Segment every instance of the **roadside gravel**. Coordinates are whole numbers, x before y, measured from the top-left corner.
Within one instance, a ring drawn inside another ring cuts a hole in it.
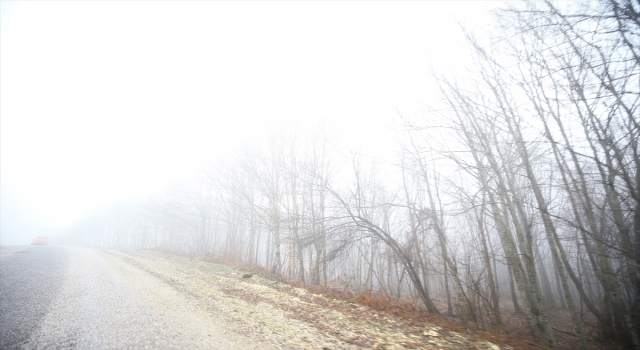
[[[390,315],[379,313],[367,307],[341,300],[332,299],[281,283],[277,283],[258,276],[247,279],[241,278],[244,273],[224,265],[208,263],[202,260],[153,251],[124,252],[108,251],[113,255],[156,276],[192,299],[202,310],[223,321],[229,332],[256,339],[279,349],[349,349],[362,348],[385,349],[483,349],[500,350],[500,346],[468,334],[457,333],[434,325],[410,325]]]

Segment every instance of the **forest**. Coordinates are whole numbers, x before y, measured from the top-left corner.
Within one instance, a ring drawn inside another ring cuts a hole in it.
[[[640,3],[636,0],[604,0],[558,4],[550,1],[511,3],[495,10],[492,35],[479,36],[465,30],[471,62],[463,75],[432,70],[431,79],[438,92],[424,111],[393,116],[398,150],[394,159],[379,159],[344,149],[334,142],[331,126],[318,126],[310,130],[283,127],[272,131],[264,138],[204,167],[198,178],[171,186],[164,193],[139,201],[132,201],[89,215],[68,232],[67,241],[82,245],[122,249],[156,248],[260,266],[293,283],[324,286],[412,301],[425,313],[453,318],[466,327],[495,332],[504,330],[513,314],[521,314],[531,338],[542,347],[557,348],[559,333],[553,319],[559,309],[568,318],[574,346],[586,349],[597,339],[640,350]]]

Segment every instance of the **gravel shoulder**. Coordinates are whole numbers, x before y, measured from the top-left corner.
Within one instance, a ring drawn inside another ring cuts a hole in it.
[[[128,263],[156,277],[186,296],[200,311],[218,320],[218,324],[227,332],[248,340],[264,344],[264,348],[293,349],[353,349],[362,348],[385,349],[484,349],[499,350],[500,346],[474,336],[441,328],[434,324],[410,324],[387,313],[382,313],[364,306],[311,293],[304,289],[273,281],[257,276],[245,279],[242,272],[224,265],[209,263],[201,260],[154,251],[123,252],[119,251],[103,251],[108,255]]]

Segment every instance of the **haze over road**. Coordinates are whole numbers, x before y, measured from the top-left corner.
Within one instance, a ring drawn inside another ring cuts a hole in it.
[[[11,246],[0,248],[0,349],[29,348],[164,348],[250,349],[257,347],[245,338],[226,332],[214,317],[199,310],[194,302],[160,279],[108,253],[88,248],[53,246]]]

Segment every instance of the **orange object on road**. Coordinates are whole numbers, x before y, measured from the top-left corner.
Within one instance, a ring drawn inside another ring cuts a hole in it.
[[[37,237],[37,238],[33,240],[31,244],[34,245],[47,245],[49,241],[48,237],[44,237],[40,236],[42,237]]]

